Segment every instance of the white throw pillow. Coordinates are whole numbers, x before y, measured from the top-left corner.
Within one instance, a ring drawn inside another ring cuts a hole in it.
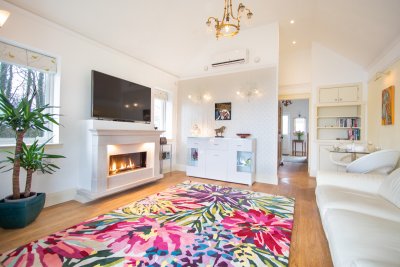
[[[400,208],[400,168],[394,171],[384,179],[378,191],[378,194],[395,205]]]

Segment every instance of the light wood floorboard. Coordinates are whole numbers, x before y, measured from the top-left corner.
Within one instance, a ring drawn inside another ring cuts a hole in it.
[[[36,221],[24,229],[10,230],[0,229],[0,254],[24,244],[69,227],[134,201],[163,190],[178,183],[189,179],[200,182],[222,185],[268,193],[294,197],[296,198],[294,221],[294,226],[290,251],[290,267],[328,267],[333,266],[326,239],[322,227],[315,199],[315,178],[309,177],[307,173],[307,164],[285,163],[285,166],[279,168],[279,182],[277,186],[268,184],[256,183],[250,186],[189,177],[183,172],[174,172],[170,174],[166,174],[164,178],[156,182],[85,204],[74,201],[70,201],[44,209]]]

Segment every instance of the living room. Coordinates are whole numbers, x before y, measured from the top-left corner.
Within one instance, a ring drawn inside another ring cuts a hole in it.
[[[33,223],[19,230],[0,229],[0,254],[5,252],[167,189],[186,180],[284,196],[289,204],[295,198],[292,242],[286,242],[287,252],[274,263],[293,266],[332,266],[330,243],[326,238],[316,202],[315,188],[318,171],[336,168],[327,151],[337,144],[352,145],[352,141],[323,142],[319,139],[334,126],[322,127],[318,112],[321,88],[357,87],[357,117],[361,122],[361,136],[356,145],[383,150],[392,149],[400,150],[398,121],[396,115],[391,125],[382,125],[382,89],[400,87],[400,25],[398,1],[363,1],[328,3],[321,1],[243,1],[245,17],[236,36],[215,38],[215,21],[211,19],[211,28],[206,23],[209,17],[219,18],[223,13],[223,0],[191,3],[181,1],[141,3],[126,1],[100,1],[0,0],[0,9],[8,11],[9,17],[0,29],[1,61],[30,69],[29,64],[21,63],[19,54],[13,59],[5,60],[11,50],[44,55],[55,68],[31,67],[49,75],[51,105],[59,107],[55,112],[61,114],[48,137],[52,137],[45,152],[66,157],[50,161],[60,167],[52,174],[34,173],[31,191],[46,193],[45,208]],[[152,105],[149,121],[143,122],[100,120],[93,113],[93,70],[98,72],[151,89],[151,104],[160,99],[163,109],[160,116]],[[301,138],[306,146],[307,165],[286,164],[280,167],[280,145],[279,108],[284,100],[308,99],[309,112],[301,116],[307,119],[308,135]],[[137,151],[147,151],[147,164],[152,166],[150,170],[135,171],[134,182],[124,182],[127,178],[109,179],[108,154],[111,146],[128,144],[144,143]],[[188,169],[189,158],[198,157],[208,152],[195,143],[213,139],[212,145],[226,147],[220,154],[216,153],[203,164],[214,164],[214,170],[226,165],[226,173],[216,172],[217,176],[191,175]],[[245,182],[233,183],[228,179],[234,175],[228,171],[232,146],[247,146],[252,139],[254,144],[249,145],[253,163]],[[0,199],[12,194],[12,172],[0,172]],[[215,67],[212,63],[220,63],[235,53],[244,63]],[[171,146],[166,159],[158,157],[162,148],[158,141],[161,134]],[[223,108],[229,110],[229,119],[218,119],[216,115],[217,104],[227,104]],[[399,94],[394,93],[393,115],[397,114]],[[13,144],[2,142],[2,150],[14,151],[15,140]],[[214,130],[222,128],[224,138],[215,138]],[[21,169],[21,188],[25,183],[25,172]],[[13,266],[20,263],[8,260],[4,265]],[[249,138],[241,139],[236,134],[251,134]],[[234,14],[240,2],[232,1]],[[65,223],[57,214],[64,214]],[[9,156],[2,153],[1,160]]]

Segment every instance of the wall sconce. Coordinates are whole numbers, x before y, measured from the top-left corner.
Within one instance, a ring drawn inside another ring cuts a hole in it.
[[[260,94],[258,89],[251,89],[249,90],[244,92],[240,91],[237,91],[236,94],[240,97],[247,97],[248,102],[250,102],[250,99],[253,97],[259,96]]]
[[[375,75],[375,81],[376,81],[383,77],[384,76],[389,76],[391,72],[392,71],[387,71],[383,72],[377,72]]]
[[[188,95],[188,99],[196,103],[205,103],[209,102],[212,98],[212,96],[210,94],[206,93],[202,94],[194,95],[190,94]]]
[[[2,27],[4,25],[8,18],[10,14],[11,13],[5,10],[0,10],[0,27]]]

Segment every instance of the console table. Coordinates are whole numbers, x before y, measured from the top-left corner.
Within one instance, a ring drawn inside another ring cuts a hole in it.
[[[240,138],[220,138],[198,137],[189,137],[187,141],[187,162],[186,171],[188,176],[192,176],[219,180],[250,185],[254,182],[255,174],[255,148],[256,140],[252,138],[248,138],[244,139]]]
[[[297,145],[298,143],[301,144],[301,156],[305,156],[306,154],[306,142],[303,140],[292,140],[292,154],[293,156],[297,156]]]

